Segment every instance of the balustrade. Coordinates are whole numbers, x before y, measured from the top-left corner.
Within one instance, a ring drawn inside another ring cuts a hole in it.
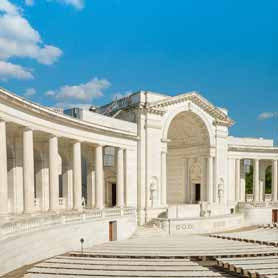
[[[0,236],[4,237],[19,233],[28,232],[42,228],[48,226],[70,223],[86,221],[92,221],[95,219],[102,219],[114,217],[120,218],[122,216],[136,216],[136,208],[132,207],[127,207],[125,208],[108,208],[101,210],[97,209],[91,210],[86,211],[86,213],[76,213],[56,215],[42,215],[31,218],[25,218],[13,222],[9,222],[4,224],[0,226]],[[37,197],[34,200],[34,207],[40,207],[40,201]],[[59,205],[65,203],[64,198],[59,198]]]

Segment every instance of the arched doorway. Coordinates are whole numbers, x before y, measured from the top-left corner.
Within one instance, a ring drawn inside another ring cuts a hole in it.
[[[167,185],[166,189],[168,205],[174,204],[197,203],[200,201],[205,201],[207,197],[206,189],[207,185],[207,158],[209,154],[210,138],[207,126],[203,119],[195,113],[190,111],[181,111],[172,119],[168,129],[167,138]]]

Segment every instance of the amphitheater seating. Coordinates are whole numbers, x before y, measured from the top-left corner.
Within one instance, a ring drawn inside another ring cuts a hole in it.
[[[213,271],[205,267],[199,265],[195,262],[192,262],[187,259],[173,259],[169,260],[157,259],[135,259],[91,258],[78,257],[62,256],[47,260],[48,261],[38,264],[27,273],[24,277],[27,278],[73,278],[82,277],[86,278],[93,277],[232,277],[232,276],[223,272],[219,272]]]
[[[74,278],[81,277],[85,278],[94,277],[104,278],[115,277],[113,278],[128,277],[232,277],[225,267],[219,268],[209,267],[204,264],[209,260],[218,259],[219,265],[226,260],[237,261],[246,261],[246,258],[255,260],[260,259],[267,261],[269,257],[274,264],[278,254],[278,248],[274,246],[269,246],[252,243],[228,240],[198,235],[187,235],[170,237],[163,232],[155,229],[145,228],[139,228],[136,234],[128,240],[111,242],[89,248],[85,248],[83,253],[79,251],[71,252],[62,256],[58,256],[37,264],[33,267],[25,274],[24,278]]]
[[[253,258],[255,257],[237,258],[227,258],[217,259],[218,266],[224,270],[228,270],[233,273],[240,274],[246,277],[255,277],[253,278],[261,277],[278,278],[278,256],[272,256],[270,257],[259,257]]]
[[[258,228],[248,231],[237,232],[227,233],[217,234],[211,235],[212,237],[242,241],[247,242],[263,244],[268,245],[278,246],[278,229],[277,227],[273,225],[269,225],[269,226],[258,227]]]

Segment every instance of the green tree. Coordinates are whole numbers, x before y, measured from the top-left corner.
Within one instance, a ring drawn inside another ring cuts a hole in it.
[[[253,192],[253,165],[250,165],[250,169],[248,174],[247,172],[245,176],[246,186],[246,194],[252,194]]]
[[[265,185],[265,194],[269,194],[271,193],[272,181],[272,168],[270,165],[269,168],[268,166],[266,170]]]

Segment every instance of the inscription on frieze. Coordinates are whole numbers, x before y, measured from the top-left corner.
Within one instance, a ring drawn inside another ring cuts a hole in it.
[[[193,228],[193,224],[179,224],[181,225],[176,225],[176,230],[192,230]]]

